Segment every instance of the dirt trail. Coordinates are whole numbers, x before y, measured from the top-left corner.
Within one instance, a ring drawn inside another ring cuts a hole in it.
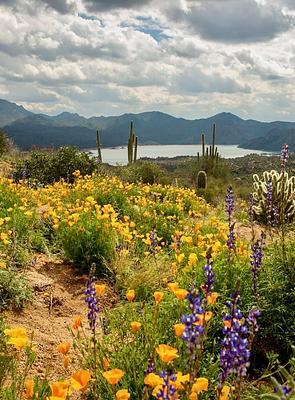
[[[68,327],[72,325],[74,317],[78,315],[82,315],[82,321],[87,325],[86,316],[87,311],[84,299],[84,289],[87,276],[78,276],[74,268],[57,260],[51,260],[43,255],[36,256],[36,262],[24,273],[34,291],[32,302],[25,307],[24,310],[17,314],[9,312],[5,316],[7,323],[12,326],[18,325],[27,328],[28,332],[33,334],[33,342],[37,352],[37,359],[34,366],[34,371],[41,376],[45,373],[46,369],[49,370],[49,377],[56,378],[59,374],[65,372],[62,365],[62,356],[56,351],[56,347],[59,343],[72,340]]]

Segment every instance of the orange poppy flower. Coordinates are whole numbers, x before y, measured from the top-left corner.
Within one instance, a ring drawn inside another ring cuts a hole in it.
[[[109,367],[110,365],[110,360],[106,357],[104,357],[102,361],[103,367],[106,371]]]
[[[24,388],[23,396],[27,399],[31,399],[33,397],[34,391],[34,383],[32,379],[25,381]]]
[[[69,383],[67,382],[55,382],[50,385],[52,396],[49,397],[49,400],[56,400],[61,399],[61,400],[66,398],[68,394],[69,390]]]
[[[133,289],[129,289],[131,290],[128,290],[126,294],[126,299],[127,297],[128,301],[132,302],[135,298],[135,291]]]
[[[169,291],[174,292],[177,288],[178,290],[179,284],[177,282],[171,282],[167,284]]]
[[[179,288],[175,290],[174,293],[178,300],[183,300],[187,297],[188,293],[188,291],[184,289]]]
[[[196,325],[203,325],[205,320],[205,322],[207,322],[212,318],[213,314],[212,312],[208,311],[206,312],[204,313],[206,314],[197,314],[198,318],[199,318],[197,322],[193,323]]]
[[[64,343],[60,343],[57,347],[57,351],[62,354],[65,355],[68,353],[71,346],[72,345],[68,342],[62,342]]]
[[[230,387],[226,385],[222,388],[219,398],[219,400],[228,400],[228,397],[230,393]]]
[[[21,327],[14,327],[16,328],[6,329],[4,330],[4,334],[9,337],[7,344],[9,344],[14,345],[16,349],[20,350],[28,344],[28,340],[27,333],[26,329]]]
[[[163,378],[162,378],[158,375],[154,373],[150,373],[145,377],[144,381],[145,385],[149,386],[153,388],[159,385],[162,385],[163,383]]]
[[[164,296],[164,293],[159,291],[155,291],[157,292],[154,292],[154,298],[157,305],[161,302]]]
[[[63,364],[65,369],[66,367],[66,370],[69,366],[69,358],[66,354],[64,357]]]
[[[168,345],[162,344],[160,344],[156,349],[156,351],[158,354],[161,360],[166,363],[169,363],[174,360],[174,359],[179,357],[177,353],[178,353],[178,350]]]
[[[208,391],[208,387],[209,383],[208,379],[203,377],[199,377],[201,378],[196,379],[192,387],[192,392],[194,392],[198,394],[204,391]]]
[[[109,384],[114,385],[118,383],[121,379],[124,376],[125,372],[119,369],[114,369],[107,371],[102,374]]]
[[[77,330],[82,324],[81,320],[82,322],[81,316],[76,316],[74,320],[74,322],[72,326],[73,331],[74,330]]]
[[[127,389],[121,389],[116,392],[116,400],[128,400],[130,398],[130,394]]]
[[[80,370],[71,376],[71,383],[72,387],[76,390],[79,390],[83,392],[87,389],[91,376],[89,371],[87,370]]]
[[[96,292],[97,296],[103,296],[105,294],[106,290],[106,285],[104,284],[96,284],[95,287]]]
[[[232,324],[231,321],[227,320],[222,321],[224,322],[224,324],[227,328],[231,328]]]
[[[217,292],[213,292],[207,296],[207,301],[209,305],[213,305],[215,304],[217,299],[219,295]]]
[[[134,321],[130,323],[131,329],[133,333],[134,333],[138,332],[142,325],[140,322],[138,322]]]
[[[176,336],[179,337],[182,335],[186,327],[185,324],[179,323],[173,326],[175,333]]]

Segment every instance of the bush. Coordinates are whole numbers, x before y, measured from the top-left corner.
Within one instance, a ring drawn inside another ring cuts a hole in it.
[[[97,165],[95,159],[90,157],[87,153],[81,152],[76,148],[72,147],[62,147],[55,151],[51,152],[37,151],[32,152],[29,159],[19,161],[16,165],[13,177],[16,182],[25,179],[32,183],[43,184],[50,184],[64,178],[65,182],[73,183],[75,178],[72,174],[79,169],[81,175],[90,175],[97,169]]]
[[[108,264],[112,259],[114,255],[116,243],[116,238],[114,230],[110,227],[110,219],[107,215],[107,212],[100,215],[86,211],[78,216],[75,214],[61,222],[58,232],[58,237],[66,258],[73,262],[76,267],[82,271],[88,270],[90,265],[94,262],[97,266],[98,275],[103,275],[107,273],[107,268]]]
[[[121,169],[118,174],[121,178],[128,181],[128,182],[150,184],[159,183],[164,184],[168,184],[169,180],[166,175],[165,171],[158,165],[154,163],[145,162],[141,162],[141,161],[134,164],[129,165]]]
[[[28,302],[31,297],[32,293],[24,277],[14,271],[4,269],[0,271],[0,312],[9,309],[20,309]]]

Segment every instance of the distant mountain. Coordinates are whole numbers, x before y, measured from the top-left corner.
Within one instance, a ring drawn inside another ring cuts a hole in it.
[[[19,119],[34,114],[23,108],[23,107],[5,100],[0,99],[0,127],[2,127],[11,123]]]
[[[207,143],[211,141],[212,123],[217,123],[217,144],[234,144],[244,146],[248,143],[265,136],[267,142],[269,133],[274,130],[279,130],[282,134],[295,129],[295,122],[276,122],[266,123],[253,120],[244,120],[233,114],[224,112],[205,119],[188,120],[183,118],[177,118],[161,112],[156,111],[105,117],[103,116],[86,118],[74,113],[64,112],[55,116],[50,116],[43,114],[34,114],[15,104],[0,99],[0,125],[21,149],[28,149],[32,147],[56,147],[67,144],[85,148],[95,147],[95,130],[99,129],[101,136],[101,142],[103,146],[108,147],[127,145],[130,121],[133,120],[136,134],[138,134],[140,144],[195,144],[200,143],[200,133],[205,131]],[[276,140],[274,144],[275,150],[279,150]],[[259,146],[263,145],[257,142]]]
[[[291,129],[284,129],[276,128],[271,130],[265,135],[261,137],[244,142],[239,147],[269,151],[276,151],[280,150],[283,144],[287,143],[290,151],[295,152],[295,128]]]

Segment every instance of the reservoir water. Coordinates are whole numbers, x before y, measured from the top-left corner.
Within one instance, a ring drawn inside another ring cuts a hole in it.
[[[163,157],[190,156],[196,156],[198,152],[202,152],[202,145],[138,145],[138,159],[142,157],[148,157],[152,158]],[[103,162],[113,165],[127,165],[127,146],[124,147],[106,148],[102,148],[102,156]],[[252,150],[239,148],[235,145],[218,145],[219,154],[224,158],[235,158],[244,156],[250,154],[271,154],[273,153],[268,153],[257,150]],[[95,156],[97,156],[97,150],[95,149],[86,150]]]

